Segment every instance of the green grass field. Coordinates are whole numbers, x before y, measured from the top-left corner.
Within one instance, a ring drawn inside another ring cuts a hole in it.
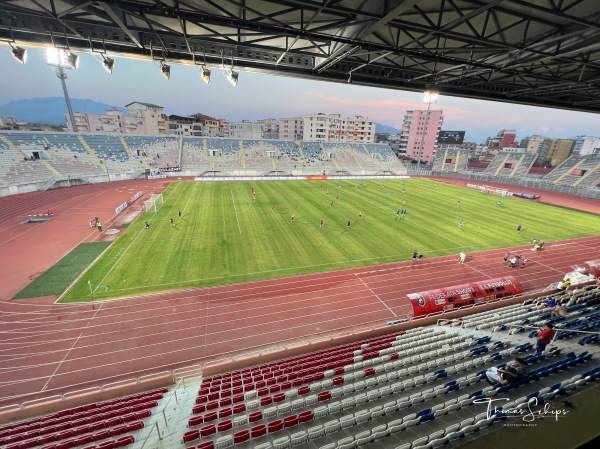
[[[96,263],[72,287],[60,300],[64,302],[84,301],[247,281],[376,264],[409,259],[415,249],[429,257],[525,244],[535,237],[549,241],[594,235],[600,230],[600,216],[513,198],[506,198],[423,179],[368,181],[176,182],[163,193],[164,203],[156,213],[149,211],[132,223]],[[406,216],[396,214],[398,209],[407,209]],[[517,224],[524,226],[521,234],[516,233]],[[253,202],[252,187],[258,194]],[[150,222],[150,228],[145,230],[144,221]],[[178,218],[178,210],[183,211],[183,219]],[[464,224],[462,228],[457,225],[462,218]],[[168,222],[172,216],[175,227]],[[321,218],[326,226],[319,227]]]
[[[57,295],[63,292],[73,280],[109,246],[109,242],[92,242],[80,244],[54,265],[17,294],[13,299],[20,299],[52,295]]]

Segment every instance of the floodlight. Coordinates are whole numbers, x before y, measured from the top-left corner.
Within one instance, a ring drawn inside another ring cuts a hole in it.
[[[12,54],[15,59],[21,63],[24,64],[26,63],[27,55],[27,49],[20,47],[19,46],[15,47],[11,44],[10,45],[12,49]]]
[[[103,54],[102,56],[102,60],[103,66],[108,72],[112,74],[114,67],[115,60],[112,58],[108,57]]]
[[[234,86],[236,86],[238,82],[239,73],[230,68],[228,71],[227,78],[230,83]]]
[[[433,103],[437,102],[438,96],[439,94],[434,92],[430,92],[428,91],[424,93],[424,97],[423,102],[426,103]]]
[[[200,74],[201,77],[203,81],[207,84],[210,82],[211,70],[203,66],[201,71]]]
[[[79,61],[79,57],[73,53],[64,49],[54,47],[50,47],[46,49],[46,62],[50,65],[57,67],[72,69],[77,69]]]
[[[161,73],[164,78],[168,80],[170,79],[170,65],[168,65],[163,62],[161,62],[160,67]]]

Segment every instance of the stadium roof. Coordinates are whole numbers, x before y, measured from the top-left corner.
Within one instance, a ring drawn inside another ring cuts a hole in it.
[[[232,67],[241,70],[414,91],[434,90],[443,94],[600,113],[600,2],[593,0],[316,0],[309,1],[285,0],[131,0],[91,1],[59,0],[12,0],[0,2],[0,40],[15,40],[19,45],[68,46],[74,50],[191,64]]]

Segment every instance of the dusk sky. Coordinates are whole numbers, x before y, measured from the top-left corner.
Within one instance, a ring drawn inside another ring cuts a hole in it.
[[[251,73],[240,71],[238,86],[231,86],[219,69],[213,66],[210,84],[206,85],[200,78],[197,70],[190,66],[171,64],[171,80],[163,79],[157,65],[149,61],[131,60],[117,57],[113,74],[109,74],[102,68],[99,55],[81,54],[79,70],[68,70],[67,85],[71,98],[89,99],[116,106],[123,106],[136,100],[164,106],[166,114],[186,115],[198,112],[211,116],[236,121],[269,118],[295,117],[313,113],[340,114],[345,117],[365,116],[379,123],[397,128],[401,127],[405,111],[413,109],[426,109],[422,94],[409,92]],[[500,129],[516,129],[517,140],[535,133],[554,138],[581,135],[600,135],[598,114],[593,114],[452,97],[440,95],[438,103],[432,105],[432,109],[442,109],[444,113],[443,130],[466,130],[465,140],[483,143],[488,136],[497,134]],[[2,45],[0,49],[0,106],[15,100],[43,97],[63,96],[62,89],[53,67],[46,65],[43,50],[29,48],[27,64],[22,65],[12,58],[9,47]]]

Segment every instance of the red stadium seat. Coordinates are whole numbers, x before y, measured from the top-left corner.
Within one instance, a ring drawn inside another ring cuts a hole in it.
[[[253,422],[260,421],[262,418],[262,411],[255,411],[257,412],[253,412],[248,415],[248,420],[249,422]]]
[[[235,432],[233,436],[234,444],[237,444],[242,443],[249,440],[250,438],[250,434],[249,430],[241,430],[243,431]]]
[[[121,437],[115,441],[115,448],[125,447],[129,445],[134,443],[135,439],[132,435],[129,435]]]
[[[277,432],[283,428],[283,421],[281,420],[276,420],[271,422],[267,424],[268,433],[270,433]]]
[[[273,396],[273,401],[274,403],[278,403],[284,401],[285,399],[285,394],[283,393],[278,393]]]
[[[267,430],[267,429],[266,425],[262,424],[254,427],[250,429],[251,438],[257,438],[266,434]]]
[[[219,418],[223,418],[232,415],[233,411],[232,408],[228,407],[227,407],[220,410],[219,410],[218,414]]]
[[[292,416],[285,417],[283,421],[284,421],[284,426],[285,428],[292,427],[298,424],[299,419],[298,415],[290,415]]]
[[[298,395],[302,395],[309,394],[310,392],[310,387],[305,385],[298,388]]]
[[[142,429],[144,427],[144,423],[141,421],[136,421],[129,423],[127,426],[128,431],[131,432]]]
[[[121,426],[112,427],[114,428],[110,429],[111,434],[113,437],[116,436],[120,435],[129,431],[127,426],[125,425],[119,425]]]
[[[226,420],[219,422],[217,425],[217,432],[221,432],[229,430],[232,428],[232,421],[230,420]]]
[[[330,400],[331,398],[331,393],[328,391],[322,391],[324,392],[319,392],[317,397],[319,402],[324,401]]]
[[[302,423],[310,421],[314,419],[314,412],[311,410],[306,410],[308,411],[304,411],[299,414],[299,423]]]
[[[260,405],[264,407],[265,406],[267,406],[271,404],[273,400],[271,396],[265,396],[260,399]]]
[[[196,440],[200,437],[200,433],[199,429],[196,429],[185,432],[183,436],[183,442],[185,443]]]
[[[114,449],[115,445],[115,442],[111,440],[112,441],[106,441],[99,444],[97,446],[98,449]]]
[[[188,427],[193,427],[203,423],[204,422],[202,414],[198,416],[195,416],[190,418],[188,421]]]
[[[216,420],[218,416],[218,413],[213,411],[214,412],[209,412],[204,415],[204,422],[208,422]]]
[[[216,431],[216,427],[214,424],[210,424],[210,425],[205,426],[200,429],[200,435],[201,437],[205,437],[211,435],[213,435]]]
[[[246,405],[244,404],[235,404],[233,408],[233,413],[236,414],[243,413],[246,409]]]
[[[212,441],[206,441],[197,446],[197,449],[214,449],[214,442]]]

